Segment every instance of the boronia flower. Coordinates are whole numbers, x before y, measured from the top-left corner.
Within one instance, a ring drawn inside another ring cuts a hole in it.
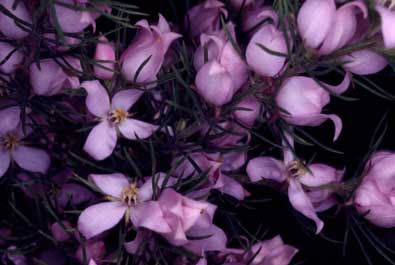
[[[99,81],[95,80],[93,81],[84,81],[81,85],[87,92],[86,105],[90,113],[94,115],[100,119],[100,123],[93,128],[85,142],[84,149],[90,156],[97,160],[102,160],[111,155],[116,145],[118,136],[118,132],[125,137],[132,140],[145,139],[152,135],[153,132],[157,130],[158,126],[131,118],[132,114],[127,111],[133,106],[143,93],[141,90],[133,89],[121,90],[114,95],[111,102],[105,88],[101,85]]]
[[[19,107],[10,107],[0,111],[0,177],[4,175],[11,163],[11,161],[15,161],[18,165],[20,167],[28,171],[43,173],[47,171],[50,165],[50,158],[46,152],[40,149],[27,146],[23,144],[23,139],[30,134],[31,130],[27,125],[26,133],[23,132],[20,122],[20,113],[21,111]]]
[[[122,54],[120,60],[122,73],[125,78],[126,79],[131,82],[144,83],[156,81],[156,77],[163,64],[166,54],[172,42],[182,36],[179,34],[171,31],[168,23],[164,17],[159,14],[159,20],[157,25],[149,25],[147,20],[141,20],[135,24],[140,30],[129,46]]]
[[[363,178],[361,185],[357,189],[355,193],[353,202],[355,207],[362,216],[372,223],[380,227],[388,228],[395,227],[395,153],[387,151],[380,151],[373,154],[366,164],[365,169],[366,174]]]
[[[342,127],[342,121],[336,114],[321,114],[322,108],[330,102],[330,94],[321,85],[325,86],[329,90],[337,94],[343,93],[349,87],[350,81],[350,74],[346,73],[343,82],[337,86],[333,86],[323,83],[319,84],[312,78],[301,76],[295,76],[286,79],[280,88],[276,97],[276,102],[279,108],[282,110],[281,115],[288,123],[301,126],[318,126],[328,119],[332,120],[334,122],[335,128],[334,140],[336,140],[340,134]]]
[[[115,62],[115,49],[114,44],[109,42],[107,38],[105,36],[101,35],[98,40],[101,42],[96,45],[95,56],[94,54],[94,59],[96,63],[93,68],[94,68],[94,73],[97,78],[102,79],[110,79],[112,78],[114,74]]]
[[[28,36],[31,30],[29,26],[22,23],[17,23],[14,19],[7,15],[1,12],[0,19],[0,32],[6,36],[13,39],[20,39]],[[23,1],[7,0],[0,0],[0,5],[7,9],[10,13],[18,18],[23,21],[31,25],[32,23],[32,18]]]
[[[360,75],[368,75],[376,73],[384,69],[388,64],[387,60],[376,52],[368,49],[363,49],[361,50],[355,51],[342,57],[341,60],[345,63],[341,66],[347,71]]]
[[[143,227],[159,233],[168,233],[172,230],[164,218],[164,214],[158,202],[152,200],[152,193],[153,185],[151,177],[141,186],[134,182],[130,182],[122,173],[115,173],[106,175],[94,174],[89,175],[90,180],[106,195],[106,199],[110,202],[104,202],[90,206],[82,212],[78,220],[78,228],[84,236],[88,239],[92,238],[113,227],[119,223],[124,218],[127,224],[129,221],[137,228]]]
[[[390,49],[395,48],[395,33],[393,29],[395,24],[395,1],[393,0],[376,0],[376,9],[380,16],[381,20],[381,31],[383,36],[384,44],[385,48]]]
[[[318,163],[306,166],[300,161],[295,159],[289,147],[284,147],[283,162],[271,157],[265,156],[257,157],[249,161],[246,171],[251,181],[256,182],[264,179],[275,181],[281,183],[288,183],[288,197],[291,204],[294,208],[308,218],[312,220],[316,223],[316,233],[318,234],[322,229],[324,225],[323,221],[319,219],[316,213],[328,209],[337,203],[331,191],[321,187],[326,184],[339,182],[343,174],[343,170],[338,170],[326,165]],[[288,136],[287,137],[290,146],[293,147],[293,139]],[[309,171],[305,168],[308,167]]]

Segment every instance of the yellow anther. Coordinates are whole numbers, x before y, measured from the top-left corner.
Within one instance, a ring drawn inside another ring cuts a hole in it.
[[[109,116],[110,121],[114,124],[118,124],[124,122],[127,117],[128,117],[129,113],[123,109],[119,108],[113,109],[115,110],[110,111]]]
[[[6,136],[4,138],[4,145],[7,150],[11,150],[15,149],[15,148],[19,143],[19,139],[18,135],[14,134],[6,134]]]

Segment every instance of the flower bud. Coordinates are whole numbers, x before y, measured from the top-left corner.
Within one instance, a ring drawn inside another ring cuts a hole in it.
[[[313,48],[317,48],[324,40],[333,25],[333,22],[335,18],[336,8],[334,0],[308,0],[304,2],[299,11],[297,19],[298,29],[301,36],[304,42],[308,47]]]
[[[250,127],[254,124],[255,120],[258,118],[260,111],[261,105],[258,100],[254,97],[250,97],[246,98],[234,106],[238,109],[233,112],[234,117],[242,123],[247,126]]]
[[[381,18],[381,29],[383,37],[384,43],[385,48],[390,49],[395,48],[395,34],[394,30],[395,22],[395,11],[385,7],[380,4],[376,4],[376,10],[377,10]],[[381,1],[376,1],[379,2]]]
[[[343,68],[348,71],[360,75],[367,75],[374,74],[380,71],[385,68],[388,63],[386,59],[382,56],[373,51],[366,49],[355,51],[349,54],[342,57],[342,61],[344,61]]]
[[[15,22],[15,20],[9,16],[1,12],[0,19],[0,32],[6,36],[10,38],[16,39],[20,39],[25,37],[29,35],[30,30],[28,26],[19,22]],[[32,19],[23,1],[7,0],[0,0],[0,4],[11,13],[15,16],[24,21],[32,25]],[[18,3],[17,4],[14,9],[14,3]]]
[[[17,48],[5,42],[0,42],[0,62],[2,62],[2,64],[0,64],[0,71],[6,74],[10,74],[15,71],[22,62],[24,58],[24,56],[21,52],[17,50]]]
[[[283,33],[275,28],[273,25],[268,24],[263,26],[254,34],[249,43],[247,47],[246,54],[246,59],[248,64],[254,71],[260,75],[265,76],[272,77],[278,74],[283,67],[285,63],[286,57],[269,53],[271,51],[278,53],[287,54],[287,49],[286,42]],[[270,51],[266,51],[265,48],[269,50]],[[261,45],[262,47],[258,46]]]
[[[97,62],[96,61],[97,65],[94,65],[94,70],[95,76],[101,79],[111,79],[114,73],[115,61],[115,50],[113,44],[108,42],[108,39],[104,36],[100,36],[99,41],[103,43],[98,43],[96,47],[94,58]]]

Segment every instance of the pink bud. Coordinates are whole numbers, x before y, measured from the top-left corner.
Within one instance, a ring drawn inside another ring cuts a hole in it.
[[[342,6],[337,10],[335,15],[333,24],[329,30],[325,39],[319,51],[322,54],[329,54],[337,49],[341,48],[349,42],[353,37],[357,31],[357,11],[363,11],[363,17],[366,19],[368,15],[367,6],[362,2],[358,1],[354,1],[349,3]]]
[[[263,48],[270,50],[271,51],[284,54],[287,54],[287,48],[284,36],[282,32],[278,30],[272,25],[267,24],[262,27],[254,34],[249,43],[247,47],[246,54],[246,59],[249,66],[257,73],[263,76],[271,77],[277,75],[283,67],[285,62],[286,58],[285,56],[271,54]],[[259,46],[260,45],[265,48]]]
[[[386,59],[382,56],[373,51],[366,49],[355,51],[348,55],[342,56],[342,61],[344,61],[343,68],[348,71],[360,75],[368,75],[376,73],[380,71],[385,68],[388,63]]]
[[[218,107],[223,105],[227,103],[232,99],[235,88],[231,76],[227,70],[217,61],[215,60],[204,65],[199,71],[196,76],[196,89],[201,96],[208,102]]]
[[[34,92],[38,95],[51,96],[62,93],[63,89],[69,88],[78,88],[80,84],[78,77],[74,76],[68,69],[67,74],[62,67],[69,69],[71,65],[74,71],[82,71],[80,62],[78,59],[70,57],[63,58],[68,62],[69,65],[65,64],[62,59],[58,58],[57,61],[50,59],[44,59],[39,62],[39,66],[35,63],[31,64],[29,68],[30,78],[30,83]],[[62,66],[58,65],[62,63]]]
[[[304,42],[308,47],[313,48],[317,48],[324,40],[333,25],[333,22],[335,18],[336,8],[334,0],[308,0],[303,3],[300,9],[297,19],[298,29]]]
[[[14,19],[8,16],[1,12],[0,19],[0,32],[6,36],[10,38],[17,39],[23,38],[29,35],[30,30],[28,26],[24,24],[19,23],[15,23]],[[13,6],[16,0],[0,0],[0,5],[1,5],[13,14],[13,15],[26,22],[32,24],[32,19],[23,1],[18,1],[14,10]]]
[[[271,7],[267,6],[257,6],[252,9],[249,9],[244,12],[243,17],[242,26],[242,30],[251,34],[251,35],[256,32],[260,28],[260,24],[264,22],[265,20],[270,19],[272,20],[273,24],[273,25],[277,26],[278,24],[278,16],[277,14]]]
[[[9,74],[15,71],[22,62],[24,58],[24,55],[15,47],[5,42],[0,42],[0,62],[4,62],[0,66],[0,71],[1,71],[6,74]]]
[[[234,107],[238,109],[233,112],[233,114],[237,120],[238,120],[245,125],[249,127],[251,127],[252,126],[259,115],[261,106],[262,106],[258,100],[254,97],[249,97],[237,103]]]
[[[161,68],[167,51],[174,40],[180,37],[178,33],[171,32],[168,23],[162,15],[159,15],[159,23],[155,26],[150,26],[146,20],[141,20],[136,24],[140,29],[140,31],[130,45],[123,53],[120,59],[122,66],[122,72],[124,76],[128,81],[140,83],[152,82],[156,80],[156,76]]]
[[[101,79],[111,79],[114,73],[115,61],[115,51],[114,46],[112,43],[108,43],[108,39],[104,36],[100,36],[99,41],[102,43],[98,43],[96,47],[94,58],[97,62],[95,62],[99,65],[94,65],[94,72],[96,76],[97,77]]]
[[[281,114],[284,119],[291,124],[303,126],[318,126],[328,119],[331,119],[335,125],[335,133],[334,140],[336,140],[341,131],[342,123],[339,117],[333,114],[321,114],[322,108],[328,104],[330,100],[329,93],[317,83],[314,79],[301,76],[294,76],[285,80],[276,97],[276,103],[280,109],[285,110]],[[350,77],[348,73],[341,84],[337,86],[331,86],[323,83],[327,88],[337,93],[342,93],[347,89],[350,83]]]
[[[381,29],[383,37],[384,43],[385,48],[390,49],[395,48],[395,34],[394,30],[395,22],[395,11],[385,7],[379,4],[376,5],[376,10],[377,10],[381,18]]]
[[[220,26],[220,18],[221,14],[227,16],[227,12],[225,8],[223,3],[217,0],[205,0],[204,2],[191,8],[188,12],[185,18],[185,26],[190,32],[190,36],[193,38],[198,36],[203,33],[211,33],[217,30],[219,30]]]

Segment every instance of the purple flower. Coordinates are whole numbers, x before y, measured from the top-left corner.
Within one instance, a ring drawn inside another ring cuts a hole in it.
[[[294,125],[307,126],[318,126],[328,119],[330,119],[334,122],[335,130],[334,140],[336,140],[340,134],[342,127],[341,119],[336,114],[321,114],[322,108],[328,104],[330,100],[330,94],[314,80],[314,79],[302,76],[294,76],[285,80],[280,89],[276,97],[276,102],[279,108],[285,111],[280,114],[287,122]],[[337,86],[333,86],[323,83],[322,84],[328,89],[335,93],[339,94],[345,91],[349,87],[350,81],[350,74],[347,73],[342,83]]]
[[[323,229],[324,223],[318,217],[316,212],[326,210],[336,203],[331,191],[321,187],[326,184],[339,182],[343,174],[343,171],[339,171],[333,168],[323,164],[314,164],[308,165],[309,173],[304,166],[299,160],[295,160],[292,153],[287,146],[284,149],[284,160],[283,162],[271,157],[262,156],[250,160],[247,166],[247,173],[252,182],[256,182],[264,179],[275,181],[281,183],[288,182],[288,195],[291,205],[298,211],[316,223],[316,231],[317,235]],[[288,141],[292,147],[294,142],[289,136]]]
[[[94,72],[96,77],[100,79],[110,79],[112,78],[114,74],[115,62],[115,49],[113,44],[109,42],[107,38],[105,36],[101,35],[99,38],[100,43],[97,44],[95,52],[94,58],[96,61],[97,65],[94,65]]]
[[[27,146],[23,144],[23,140],[28,136],[31,130],[28,126],[26,129],[26,135],[22,130],[20,123],[20,107],[10,107],[0,111],[0,177],[4,175],[10,165],[12,160],[16,162],[23,169],[34,172],[45,173],[48,169],[50,165],[50,159],[47,153],[43,150]]]
[[[25,37],[29,35],[30,28],[26,25],[21,23],[16,23],[13,18],[3,13],[0,16],[0,32],[6,36],[13,39],[20,39]],[[32,24],[32,19],[30,14],[25,5],[22,1],[15,2],[15,0],[0,0],[0,4],[5,8],[12,14],[17,17],[21,20],[27,23]],[[14,3],[18,4],[14,6]]]
[[[141,20],[135,24],[140,28],[140,30],[135,38],[126,50],[122,54],[120,59],[122,74],[129,81],[131,82],[144,83],[156,81],[156,77],[163,64],[165,56],[172,42],[182,36],[171,31],[169,25],[165,18],[161,15],[159,15],[159,20],[157,25],[149,25],[146,20]]]
[[[223,3],[217,0],[206,0],[200,4],[193,7],[189,10],[185,18],[185,25],[187,29],[189,29],[190,36],[193,38],[198,36],[203,33],[211,33],[220,29],[220,16],[222,15],[227,16],[227,12],[225,8]]]
[[[106,231],[117,225],[124,217],[127,223],[130,221],[136,228],[143,227],[159,233],[166,233],[170,232],[170,227],[164,218],[164,214],[160,206],[159,202],[152,200],[152,180],[150,179],[141,186],[137,188],[137,184],[129,181],[123,174],[117,173],[106,175],[91,174],[89,177],[92,181],[106,196],[110,201],[93,205],[85,209],[81,214],[78,220],[78,228],[87,240]]]
[[[286,55],[287,53],[287,47],[285,39],[283,32],[279,30],[274,26],[270,24],[268,24],[261,27],[252,37],[247,47],[246,54],[246,59],[248,64],[254,71],[260,75],[265,76],[272,77],[276,75],[280,72],[284,65],[286,60],[286,56],[272,54],[266,51],[258,45],[261,45],[265,48],[271,51]]]
[[[201,45],[197,50],[194,57],[194,64],[196,69],[198,70],[195,81],[197,92],[208,102],[218,107],[223,105],[229,102],[235,94],[247,80],[248,76],[248,73],[246,65],[233,46],[230,40],[227,40],[223,32],[217,32],[216,34],[208,35],[202,33],[200,40]],[[204,53],[205,47],[206,45],[209,57],[206,63],[204,61]],[[233,29],[233,25],[229,25],[229,29]]]
[[[361,185],[357,189],[354,195],[354,204],[359,213],[372,223],[380,227],[390,228],[395,226],[395,153],[384,151],[374,153],[367,163],[365,169],[366,174],[363,178]]]
[[[116,93],[112,99],[111,103],[105,88],[101,85],[99,81],[95,80],[93,81],[86,81],[81,84],[87,92],[86,105],[90,113],[91,113],[100,119],[100,123],[93,128],[85,142],[84,149],[90,156],[97,160],[102,160],[111,155],[116,145],[118,131],[125,137],[132,140],[145,139],[152,135],[155,130],[159,127],[139,120],[130,118],[131,114],[128,111],[135,103],[139,99],[143,92],[139,90],[133,89],[123,90]]]
[[[30,83],[34,92],[38,95],[49,96],[57,95],[62,93],[64,89],[69,88],[77,88],[80,86],[80,82],[77,76],[76,76],[69,70],[70,66],[74,71],[82,71],[81,65],[79,60],[75,58],[69,57],[65,57],[64,59],[66,62],[59,58],[56,61],[52,59],[43,59],[39,61],[39,66],[35,63],[31,64],[29,68],[30,79]]]

